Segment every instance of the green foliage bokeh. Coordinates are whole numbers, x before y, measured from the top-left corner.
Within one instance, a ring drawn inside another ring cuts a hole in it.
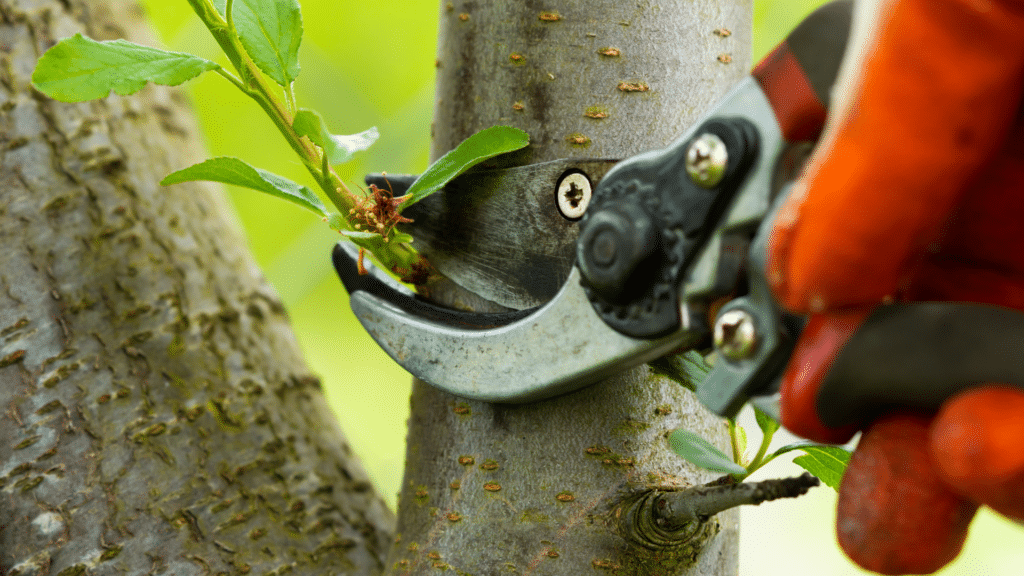
[[[401,480],[410,377],[375,346],[349,312],[347,298],[331,269],[329,255],[338,234],[305,210],[254,192],[229,187],[229,191],[257,261],[284,301],[309,364],[322,379],[328,399],[351,443],[381,494],[393,508]],[[305,30],[300,51],[301,72],[295,86],[300,105],[318,110],[334,134],[352,134],[377,125],[381,135],[376,145],[341,170],[344,181],[359,185],[366,172],[417,173],[427,166],[434,93],[434,68],[439,2],[432,0],[367,2],[363,0],[301,0]],[[798,502],[745,512],[741,544],[741,574],[863,574],[844,559],[830,538],[835,494],[814,493]],[[208,73],[187,85],[210,156],[230,155],[313,188],[315,184],[261,110],[220,77]],[[227,64],[209,34],[184,1],[142,0],[166,48],[187,52]],[[1013,574],[1000,568],[1023,564],[1024,557],[995,544],[1014,528],[988,514],[983,520],[986,539],[972,538],[966,554],[944,574]],[[822,0],[755,0],[753,54],[755,63]],[[762,477],[793,474],[797,467],[780,468],[773,463]],[[752,417],[744,424],[756,430]]]

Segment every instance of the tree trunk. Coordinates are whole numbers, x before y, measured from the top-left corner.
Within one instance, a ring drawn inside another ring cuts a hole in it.
[[[245,243],[218,190],[198,183],[160,188],[161,176],[201,159],[195,127],[179,91],[150,87],[137,96],[73,105],[56,103],[33,91],[28,82],[37,57],[57,39],[81,31],[98,40],[124,36],[151,45],[138,6],[118,0],[0,0],[0,359],[0,574],[187,574],[380,573],[393,519],[350,451],[324,401],[317,380],[306,370],[280,303],[245,251]]]
[[[709,481],[713,476],[688,465],[669,451],[664,435],[681,426],[726,445],[724,422],[703,410],[689,391],[643,367],[569,395],[528,405],[495,405],[458,399],[419,382],[414,384],[405,477],[400,495],[397,537],[388,560],[392,572],[423,574],[446,568],[467,574],[529,573],[577,575],[586,573],[728,575],[737,572],[737,514],[727,512],[694,529],[688,538],[655,539],[630,523],[629,506],[653,487],[689,486]],[[749,70],[751,0],[673,0],[660,3],[583,0],[476,2],[442,2],[438,82],[432,155],[435,159],[475,131],[501,123],[527,129],[533,142],[520,161],[534,163],[561,158],[621,158],[674,141],[714,101]],[[464,305],[473,297],[454,287],[431,294],[442,301]],[[572,344],[572,327],[566,327],[566,344]]]

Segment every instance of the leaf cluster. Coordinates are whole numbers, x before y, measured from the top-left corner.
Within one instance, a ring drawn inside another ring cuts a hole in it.
[[[333,228],[372,253],[388,269],[404,276],[427,266],[411,246],[412,238],[395,230],[400,211],[440,189],[453,178],[491,157],[525,147],[529,142],[526,132],[506,126],[492,127],[473,135],[426,170],[402,198],[395,199],[374,189],[370,194],[352,192],[340,179],[333,168],[350,161],[358,153],[371,147],[380,136],[375,126],[353,135],[333,135],[317,111],[298,108],[293,85],[300,72],[298,55],[304,29],[298,0],[187,0],[219,45],[234,68],[234,74],[215,62],[190,54],[167,51],[119,40],[99,42],[77,34],[58,43],[41,56],[31,78],[35,87],[49,97],[69,103],[107,97],[112,91],[120,95],[134,94],[148,83],[175,86],[212,70],[259,104],[317,182],[321,194],[281,176],[256,168],[237,158],[217,157],[175,172],[161,180],[164,185],[200,180],[214,181],[239,186],[280,198],[316,213]],[[321,197],[325,197],[335,209],[329,209]],[[382,211],[396,216],[381,219]]]
[[[794,463],[811,473],[831,488],[837,489],[851,456],[850,451],[841,446],[825,445],[807,441],[793,442],[769,452],[773,437],[780,427],[780,423],[762,410],[754,407],[755,418],[763,437],[754,456],[748,459],[745,454],[747,450],[747,432],[733,420],[727,420],[733,455],[729,456],[696,433],[682,428],[673,431],[667,438],[671,449],[684,459],[694,465],[718,473],[731,475],[737,481],[741,481],[777,457],[790,452],[799,451],[805,453],[793,459]],[[657,370],[690,387],[695,372],[705,376],[709,369],[705,363],[693,361],[694,352],[687,359],[685,377],[683,371],[667,370],[665,362],[661,362]]]
[[[777,457],[792,451],[803,451],[803,455],[794,458],[793,462],[817,477],[828,486],[836,490],[852,454],[844,447],[825,445],[807,441],[796,442],[778,448],[768,453],[773,434],[779,427],[779,423],[755,407],[758,423],[763,435],[756,455],[751,460],[745,460],[743,453],[746,447],[745,432],[733,422],[729,422],[731,437],[739,440],[733,442],[734,449],[739,448],[731,458],[700,436],[686,429],[677,429],[669,435],[669,444],[674,451],[689,462],[699,467],[723,474],[731,474],[738,481],[744,479]]]

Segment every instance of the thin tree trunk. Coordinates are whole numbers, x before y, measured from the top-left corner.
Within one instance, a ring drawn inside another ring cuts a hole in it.
[[[0,574],[280,574],[379,573],[393,520],[345,442],[300,355],[282,306],[245,251],[245,243],[218,190],[202,185],[158,186],[162,175],[201,159],[195,127],[180,91],[149,87],[138,96],[74,105],[56,103],[33,91],[28,82],[37,57],[56,40],[81,31],[101,40],[124,36],[151,45],[138,5],[118,0],[0,0],[0,553]]]
[[[628,522],[629,503],[653,486],[689,486],[712,480],[712,475],[692,468],[670,452],[664,435],[682,426],[725,446],[725,423],[704,411],[688,391],[644,367],[566,396],[527,405],[495,405],[458,399],[419,382],[414,384],[405,477],[399,502],[398,537],[388,560],[393,573],[431,573],[448,567],[460,574],[584,574],[588,573],[722,575],[737,573],[737,515],[728,511],[697,528],[689,539],[655,540]],[[520,160],[528,164],[562,158],[621,158],[670,143],[749,69],[751,0],[674,0],[660,3],[583,0],[468,2],[442,2],[437,101],[432,156],[436,158],[478,129],[509,123],[529,131],[533,143]],[[472,297],[454,287],[431,294],[440,300],[465,305]],[[566,326],[566,346],[573,345],[573,328]]]

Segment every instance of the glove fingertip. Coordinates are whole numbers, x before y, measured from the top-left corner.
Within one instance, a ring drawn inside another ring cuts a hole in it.
[[[948,400],[935,418],[929,438],[929,446],[939,472],[947,483],[960,493],[1014,520],[1024,521],[1024,452],[1020,448],[1020,441],[1024,436],[1024,391],[1010,387],[994,385],[971,389]]]
[[[839,428],[829,428],[822,423],[817,411],[817,398],[823,382],[842,348],[861,324],[869,310],[855,310],[842,312],[811,316],[790,358],[789,364],[783,378],[781,389],[781,413],[783,425],[793,433],[818,442],[837,444],[848,442],[856,432],[857,424]]]
[[[850,558],[863,568],[883,574],[927,574],[938,570],[953,560],[961,552],[970,524],[979,506],[955,492],[942,481],[928,450],[929,418],[918,414],[897,413],[881,417],[866,430],[848,466],[840,486],[837,510],[837,536],[841,547]]]

